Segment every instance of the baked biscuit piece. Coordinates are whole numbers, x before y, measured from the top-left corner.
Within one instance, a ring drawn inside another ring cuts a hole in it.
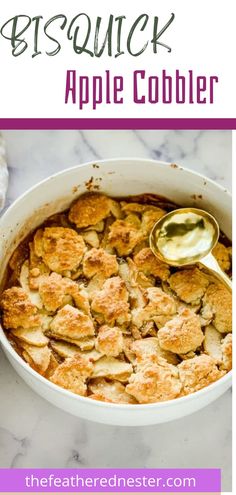
[[[80,290],[78,284],[70,279],[62,276],[54,272],[53,272],[48,276],[42,276],[39,285],[39,292],[44,306],[47,311],[54,312],[59,308],[64,305],[69,304],[74,301],[76,306],[87,314],[89,314],[90,309],[87,294],[85,290]]]
[[[134,261],[139,270],[143,272],[146,275],[152,275],[159,278],[164,281],[167,280],[170,274],[170,270],[169,266],[165,263],[161,262],[152,252],[150,248],[142,248],[134,257]]]
[[[102,378],[92,379],[89,384],[89,388],[92,393],[89,397],[95,400],[99,400],[119,404],[119,403],[128,404],[132,404],[136,403],[135,399],[131,395],[127,394],[125,390],[125,386],[118,381],[112,380],[113,381],[108,381]]]
[[[47,311],[51,312],[55,312],[59,308],[64,305],[70,302],[70,296],[68,296],[64,283],[62,276],[54,272],[53,272],[48,276],[43,276],[39,284],[39,293],[42,300],[44,306]]]
[[[58,366],[54,373],[50,378],[53,383],[76,394],[83,396],[87,396],[87,389],[86,380],[92,375],[93,365],[88,359],[81,356],[76,356],[74,357],[65,359],[63,363]]]
[[[109,216],[111,209],[111,199],[104,195],[96,193],[91,193],[81,196],[71,207],[69,213],[69,220],[73,223],[79,228],[85,228],[96,224],[104,219]]]
[[[128,298],[129,296],[125,283],[121,278],[117,276],[106,280],[101,290],[94,294],[94,298],[92,302],[91,309],[102,316],[104,322],[112,325],[116,322],[121,325],[125,323],[129,322],[130,318]]]
[[[178,366],[180,379],[183,385],[183,395],[187,395],[191,393],[195,392],[207,386],[221,378],[225,373],[219,370],[213,358],[204,354],[195,357],[181,362]]]
[[[223,369],[229,371],[232,369],[232,334],[227,334],[221,343],[222,355],[222,362],[221,369]]]
[[[118,272],[118,264],[115,256],[108,253],[103,249],[91,248],[85,255],[83,261],[83,270],[84,274],[87,278],[91,278],[98,274],[103,274],[107,279]]]
[[[133,224],[129,223],[124,220],[116,220],[110,227],[110,232],[108,236],[108,241],[111,247],[115,248],[119,256],[125,256],[129,255],[137,244],[143,237],[141,230],[137,229]]]
[[[132,374],[129,380],[129,383],[126,387],[126,392],[135,397],[136,400],[140,403],[151,403],[170,400],[176,398],[180,393],[182,386],[179,379],[177,367],[167,363],[166,361],[160,359],[159,363],[157,364],[152,363],[142,367],[136,373]]]
[[[232,298],[231,294],[227,288],[219,283],[213,283],[209,285],[209,286],[204,296],[203,301],[203,307],[201,311],[201,315],[204,320],[208,323],[212,322],[215,327],[219,332],[223,333],[227,333],[232,332]]]
[[[194,313],[188,309],[183,309],[180,314],[169,321],[159,330],[157,335],[159,343],[161,348],[167,351],[170,351],[177,354],[185,354],[191,351],[195,351],[202,343],[204,339],[204,335],[201,329],[200,320],[199,316]]]
[[[122,331],[117,327],[112,328],[104,324],[100,329],[96,340],[95,347],[98,351],[107,356],[111,356],[116,357],[123,351],[123,338]]]
[[[94,328],[92,320],[80,310],[70,305],[67,305],[60,309],[52,321],[50,328],[53,334],[63,339],[64,336],[69,338],[73,340],[80,339],[85,337],[94,335]]]
[[[169,295],[164,292],[159,288],[155,287],[150,287],[144,292],[148,302],[144,308],[139,308],[132,310],[132,323],[140,329],[144,323],[148,321],[153,320],[159,329],[176,314],[177,309],[176,304],[173,298]]]
[[[18,287],[13,287],[4,291],[1,297],[0,307],[2,308],[3,312],[3,324],[6,329],[15,329],[19,327],[28,328],[36,327],[40,325],[41,321],[38,312],[37,308],[30,300],[28,296],[22,288]]]
[[[177,295],[180,299],[187,303],[195,305],[199,303],[204,295],[206,290],[209,285],[209,281],[206,275],[201,271],[197,268],[192,268],[178,271],[172,275],[169,279],[169,283],[171,288]]]
[[[61,227],[46,227],[45,229],[41,229],[37,231],[34,237],[34,247],[36,255],[42,258],[45,264],[53,271],[63,274],[64,272],[76,270],[80,264],[86,248],[83,238],[73,229]]]
[[[223,245],[222,243],[218,242],[214,249],[213,248],[212,253],[216,258],[222,270],[223,270],[226,272],[230,270],[231,266],[231,258],[230,249]]]

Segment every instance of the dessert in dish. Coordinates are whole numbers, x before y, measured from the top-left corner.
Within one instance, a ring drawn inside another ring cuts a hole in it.
[[[79,197],[67,211],[51,217],[18,246],[9,262],[7,282],[0,299],[2,326],[14,348],[31,367],[53,383],[74,393],[95,400],[121,404],[144,404],[170,400],[198,391],[219,379],[231,369],[232,351],[232,323],[231,294],[221,283],[195,265],[179,269],[167,265],[156,258],[149,247],[149,235],[154,223],[176,206],[156,196],[148,195],[117,199],[93,192]],[[213,251],[224,272],[231,273],[231,247],[223,235]]]

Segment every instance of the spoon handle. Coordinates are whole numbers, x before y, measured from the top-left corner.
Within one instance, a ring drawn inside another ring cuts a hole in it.
[[[210,253],[208,255],[201,259],[200,264],[206,268],[211,272],[212,272],[217,279],[221,282],[232,292],[232,282],[231,280],[220,267],[215,257]]]

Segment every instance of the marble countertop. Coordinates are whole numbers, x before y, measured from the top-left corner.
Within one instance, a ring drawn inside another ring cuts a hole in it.
[[[76,468],[95,467],[174,467],[183,468],[218,467],[223,469],[223,491],[231,491],[231,390],[211,405],[192,415],[170,423],[148,427],[116,427],[101,425],[76,418],[57,409],[38,396],[25,385],[0,351],[0,384],[1,396],[0,419],[0,467]],[[37,182],[53,173],[81,162],[102,158],[129,156],[135,156],[151,158],[174,162],[203,173],[227,188],[231,189],[231,133],[226,131],[41,131],[11,131],[3,133],[6,139],[10,179],[6,205],[7,208],[17,196]]]

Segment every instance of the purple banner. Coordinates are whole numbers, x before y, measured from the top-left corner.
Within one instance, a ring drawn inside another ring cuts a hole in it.
[[[21,492],[25,493],[30,492],[42,493],[47,492],[55,492],[60,493],[67,492],[80,492],[84,493],[95,492],[125,493],[132,492],[139,492],[146,493],[150,492],[193,493],[199,492],[210,493],[216,493],[221,491],[221,476],[220,469],[0,469],[0,492]]]
[[[51,129],[56,130],[60,129],[65,130],[73,130],[77,129],[90,130],[98,130],[96,129],[105,130],[109,129],[112,130],[120,129],[127,130],[131,129],[140,130],[172,129],[191,130],[213,129],[226,130],[231,130],[236,129],[236,118],[222,119],[207,118],[203,119],[185,118],[181,119],[173,118],[168,119],[164,118],[157,119],[151,118],[119,118],[121,119],[113,118],[54,118],[2,118],[0,121],[0,130],[46,130]]]

